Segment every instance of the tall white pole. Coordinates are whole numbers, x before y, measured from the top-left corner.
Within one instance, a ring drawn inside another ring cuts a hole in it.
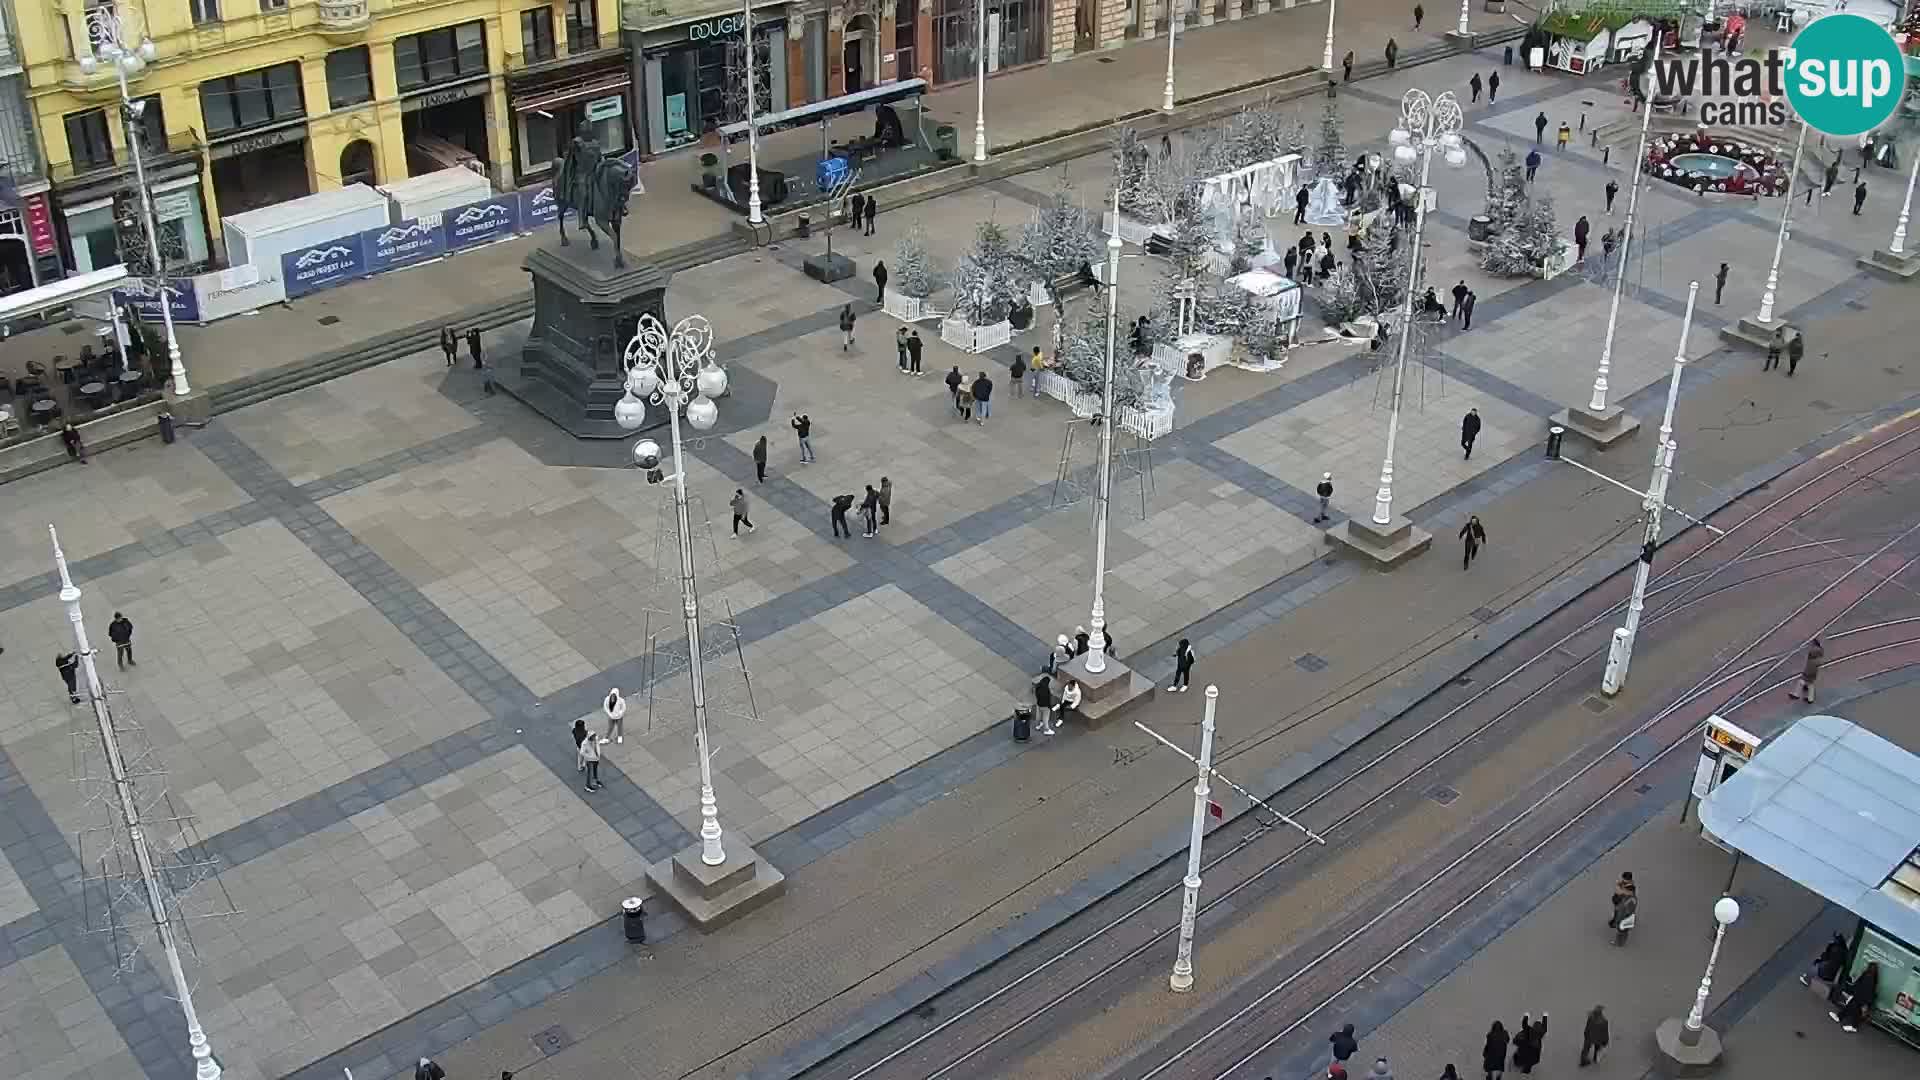
[[[1633,178],[1630,184],[1624,234],[1619,247],[1619,260],[1615,270],[1615,280],[1598,369],[1588,410],[1597,416],[1608,408],[1609,379],[1611,358],[1624,286],[1625,273],[1635,220],[1642,169],[1640,163],[1644,161],[1652,110],[1652,97],[1649,93],[1644,105],[1639,137],[1631,168]],[[1653,45],[1655,64],[1659,57],[1659,39],[1657,34]],[[1463,33],[1465,15],[1463,7]]]
[[[1643,503],[1645,522],[1641,554],[1636,563],[1635,578],[1622,631],[1616,634],[1610,646],[1608,661],[1603,674],[1602,691],[1609,695],[1617,694],[1627,679],[1652,567],[1653,553],[1661,537],[1663,512],[1674,461],[1673,422],[1681,379],[1687,361],[1686,348],[1700,283],[1691,282],[1679,341],[1670,378],[1665,409],[1654,454],[1652,473]]]
[[[1808,129],[1804,121],[1797,141],[1776,239],[1776,246],[1763,293],[1757,321],[1763,324],[1772,323],[1783,248],[1790,229],[1794,188],[1799,179],[1798,170],[1801,162]]]
[[[1110,491],[1118,306],[1117,276],[1123,245],[1117,233],[1119,218],[1119,196],[1117,186],[1113,196],[1114,231],[1107,239],[1107,337],[1099,436],[1099,475],[1095,522],[1095,558],[1089,646],[1084,668],[1091,674],[1105,672],[1107,665],[1106,615],[1104,600]]]
[[[750,223],[758,225],[764,222],[758,173],[755,71],[756,47],[753,35],[752,0],[743,0],[743,30],[746,58],[746,116],[749,146],[749,188],[748,211]]]
[[[1328,11],[1327,26],[1324,45],[1322,69],[1331,76],[1334,66],[1334,28],[1337,0],[1327,0]]]
[[[117,734],[85,629],[80,602],[83,593],[74,584],[54,527],[48,526],[61,585],[60,599],[66,606],[104,754],[131,849],[140,874],[150,916],[167,961],[170,976],[187,1025],[190,1053],[195,1062],[195,1080],[219,1080],[222,1074],[193,1004],[190,986],[182,966],[167,901],[144,830],[140,805],[117,740]]]
[[[1906,236],[1915,187],[1915,180],[1920,177],[1920,154],[1915,154],[1901,210],[1889,246],[1890,253],[1897,255],[1904,254]]]
[[[1202,855],[1203,833],[1208,806],[1218,688],[1211,684],[1207,687],[1190,834],[1187,872],[1183,882],[1182,912],[1176,961],[1169,979],[1169,988],[1175,992],[1188,992],[1194,984],[1192,956]]]
[[[1716,930],[1708,961],[1692,1005],[1681,1031],[1681,1043],[1690,1046],[1697,1045],[1703,1033],[1706,1008],[1711,992],[1711,983],[1718,956],[1728,926],[1737,920],[1740,910],[1738,903],[1732,897],[1722,897],[1714,907]]]
[[[177,397],[189,395],[190,389],[174,325],[169,294],[164,273],[164,258],[157,242],[155,217],[150,190],[145,180],[143,159],[137,131],[129,121],[126,126],[126,134],[141,200],[143,224],[146,235],[159,304],[167,339],[173,392]],[[124,118],[131,121],[131,97],[127,81],[126,58],[140,55],[137,45],[131,50],[117,39],[119,28],[115,25],[117,53],[112,59],[116,71]]]
[[[1167,66],[1163,92],[1162,111],[1166,113],[1173,113],[1175,106],[1174,70],[1175,58],[1175,46],[1182,21],[1182,12],[1178,9],[1182,0],[1166,0],[1169,20]]]
[[[1457,29],[1459,35],[1464,36],[1469,33],[1469,0],[1462,0]]]
[[[987,160],[987,141],[984,108],[985,79],[987,67],[987,9],[986,0],[980,0],[978,7],[976,56],[977,62],[976,111],[974,160],[976,164],[984,164]]]
[[[681,589],[689,656],[689,670],[700,771],[701,861],[708,866],[720,866],[726,861],[713,784],[704,679],[702,639],[698,611],[698,599],[692,551],[692,539],[679,413],[687,392],[683,379],[681,346],[676,334],[670,338],[664,361],[663,382],[670,422],[670,435],[674,461],[674,498],[680,553]]]
[[[1416,209],[1416,216],[1409,261],[1408,279],[1397,348],[1386,447],[1372,521],[1383,528],[1392,522],[1392,498],[1393,466],[1403,393],[1406,362],[1413,329],[1412,322],[1421,253],[1421,245],[1426,213],[1432,156],[1436,143],[1429,132],[1414,131],[1413,137],[1419,139],[1425,135]]]

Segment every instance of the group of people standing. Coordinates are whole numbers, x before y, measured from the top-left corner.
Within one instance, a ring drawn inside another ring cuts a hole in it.
[[[880,527],[890,524],[893,486],[889,477],[883,476],[877,489],[873,484],[866,484],[864,495],[842,494],[833,497],[830,506],[830,524],[834,538],[851,537],[847,516],[857,502],[864,519],[865,530],[863,534],[864,538],[875,538]]]
[[[1498,1020],[1493,1021],[1483,1043],[1481,1066],[1486,1080],[1501,1080],[1508,1068],[1527,1076],[1542,1061],[1550,1014],[1543,1012],[1536,1021],[1530,1014],[1523,1014],[1516,1029],[1511,1032]],[[1602,1006],[1596,1005],[1587,1015],[1583,1029],[1579,1065],[1584,1067],[1596,1062],[1610,1041],[1609,1023]],[[1347,1080],[1350,1059],[1359,1051],[1354,1024],[1348,1023],[1330,1036],[1331,1060],[1327,1068],[1327,1080]],[[1366,1080],[1391,1080],[1392,1074],[1385,1057],[1377,1057]],[[1461,1080],[1455,1064],[1447,1063],[1439,1080]]]
[[[477,327],[469,327],[462,336],[451,326],[443,326],[439,336],[439,346],[445,358],[446,367],[451,368],[457,365],[459,342],[464,339],[475,371],[484,368],[481,332]]]

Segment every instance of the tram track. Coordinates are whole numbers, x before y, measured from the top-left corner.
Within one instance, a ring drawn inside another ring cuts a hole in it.
[[[1062,1004],[1139,960],[1170,937],[1174,921],[1164,911],[1180,888],[1177,880],[1164,884],[1150,872],[1119,892],[1092,929],[1043,936],[1035,946],[1059,935],[1058,949],[1003,973],[990,968],[974,976],[985,984],[972,994],[947,992],[915,1012],[943,1016],[936,1024],[914,1023],[912,1031],[878,1029],[802,1075],[864,1080],[876,1076],[938,1077],[997,1074],[967,1068]],[[1905,540],[1920,526],[1909,528],[1871,554],[1854,550],[1857,538],[1811,539],[1761,551],[1766,544],[1871,479],[1920,452],[1912,426],[1859,450],[1765,501],[1720,534],[1690,529],[1662,549],[1678,556],[1654,581],[1642,632],[1729,592],[1795,574],[1817,573],[1834,562],[1848,566],[1816,595],[1823,596]],[[1331,824],[1314,827],[1324,834],[1370,813],[1457,752],[1557,688],[1568,675],[1587,667],[1603,649],[1565,649],[1618,613],[1625,601],[1612,602],[1484,687],[1337,777],[1307,778],[1295,786],[1314,790],[1293,814],[1339,809]],[[1300,857],[1310,845],[1300,841],[1276,858],[1269,851],[1275,823],[1255,814],[1251,830],[1206,861],[1204,874],[1231,883],[1208,897],[1206,912],[1224,906]],[[1221,761],[1243,754],[1290,727],[1286,725],[1228,749]],[[1691,702],[1722,688],[1725,677],[1689,689],[1682,701]],[[984,1036],[935,1048],[964,1023]],[[1727,505],[1715,519],[1770,494],[1764,487]],[[1458,723],[1471,708],[1496,705],[1492,718]],[[1625,738],[1632,738],[1672,715],[1671,707]],[[1782,628],[1777,625],[1738,653],[1743,657]],[[1769,669],[1760,672],[1732,697],[1750,694]],[[1365,776],[1382,782],[1359,793],[1351,788]],[[1868,590],[1869,595],[1911,565],[1911,560]],[[1915,643],[1905,640],[1873,646],[1874,653]],[[1484,840],[1489,843],[1519,823],[1517,818]],[[1830,667],[1847,663],[1854,653],[1829,657]],[[1700,559],[1719,559],[1708,567],[1687,572]],[[1773,667],[1786,660],[1783,652],[1771,658]]]

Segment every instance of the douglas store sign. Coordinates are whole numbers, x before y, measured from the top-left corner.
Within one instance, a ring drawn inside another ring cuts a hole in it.
[[[741,34],[745,23],[745,17],[739,12],[700,20],[687,25],[687,40],[695,42],[732,37]]]

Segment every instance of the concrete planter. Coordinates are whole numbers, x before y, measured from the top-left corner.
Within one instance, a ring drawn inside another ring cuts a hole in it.
[[[1117,232],[1123,242],[1144,247],[1154,232],[1154,227],[1147,223],[1123,214],[1118,215],[1117,222],[1115,213],[1110,210],[1103,213],[1103,231],[1112,234]]]

